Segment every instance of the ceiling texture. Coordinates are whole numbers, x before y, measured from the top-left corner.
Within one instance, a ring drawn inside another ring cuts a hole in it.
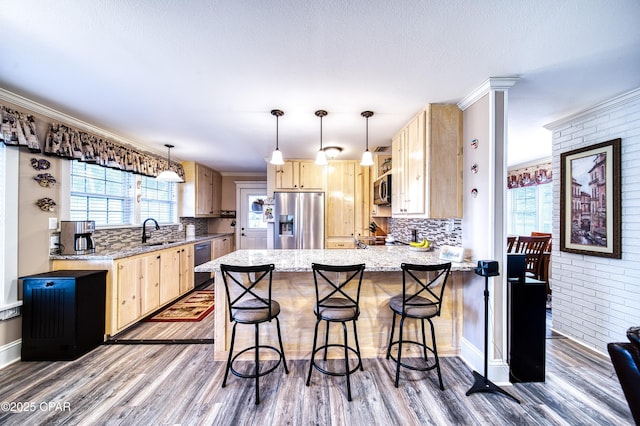
[[[279,121],[279,144],[285,158],[313,158],[320,145],[320,123],[314,112],[320,108],[329,111],[323,122],[323,144],[342,146],[341,159],[358,159],[365,147],[365,119],[359,114],[366,109],[376,113],[369,120],[369,147],[389,146],[391,137],[428,103],[457,103],[491,77],[520,77],[509,93],[508,164],[513,165],[551,156],[551,135],[543,126],[640,86],[640,2],[636,0],[450,0],[444,1],[354,0],[113,0],[0,0],[0,87],[106,130],[152,152],[166,154],[164,143],[175,144],[171,158],[196,161],[223,172],[265,172],[268,157],[275,146],[276,122],[270,111],[276,107],[286,113]]]

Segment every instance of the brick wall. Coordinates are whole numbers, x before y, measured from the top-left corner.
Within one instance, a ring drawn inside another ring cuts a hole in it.
[[[551,270],[553,329],[578,341],[600,352],[606,353],[606,343],[614,341],[626,341],[627,327],[640,325],[640,88],[575,115],[546,126],[553,132],[553,162],[554,188],[553,233],[555,242],[553,248]],[[614,139],[621,138],[622,182],[622,260],[574,254],[559,251],[560,221],[560,154],[567,151]]]

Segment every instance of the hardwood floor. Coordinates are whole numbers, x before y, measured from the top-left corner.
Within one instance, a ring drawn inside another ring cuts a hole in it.
[[[393,387],[394,364],[386,359],[363,359],[364,371],[357,371],[352,377],[353,402],[347,402],[344,378],[313,373],[310,387],[305,386],[308,361],[288,361],[289,375],[281,367],[260,381],[261,405],[255,406],[253,381],[230,376],[226,388],[221,388],[225,363],[212,361],[213,344],[114,344],[104,345],[73,362],[19,362],[0,370],[0,402],[15,402],[14,407],[26,410],[22,412],[8,412],[3,404],[0,414],[0,425],[58,424],[123,425],[141,424],[228,425],[430,425],[615,425],[634,424],[609,358],[589,352],[574,342],[556,335],[547,339],[546,381],[542,383],[523,383],[503,388],[523,402],[518,404],[503,396],[492,394],[464,395],[472,383],[471,370],[457,357],[441,358],[445,391],[439,391],[436,373],[401,370],[399,389]],[[130,338],[145,338],[156,325],[164,336],[192,338],[202,332],[198,323],[172,323],[172,331],[165,331],[166,323],[146,323],[144,329],[132,330]]]

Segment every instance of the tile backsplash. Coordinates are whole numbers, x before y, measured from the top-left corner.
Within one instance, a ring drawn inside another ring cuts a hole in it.
[[[142,240],[142,226],[135,227],[104,229],[99,229],[94,232],[93,236],[98,251],[102,248],[107,248],[117,250],[126,248],[135,245],[141,244]],[[190,224],[195,225],[196,235],[208,234],[208,219],[190,218],[180,218],[181,225],[161,225],[160,230],[156,230],[152,222],[148,222],[146,229],[148,238],[148,242],[175,240],[184,239],[186,234],[186,226]],[[179,229],[182,224],[182,230]]]
[[[462,246],[462,223],[461,219],[425,219],[403,218],[389,218],[388,223],[388,233],[398,240],[406,242],[412,241],[412,231],[416,229],[417,240],[428,239],[435,248],[445,245],[458,246]]]

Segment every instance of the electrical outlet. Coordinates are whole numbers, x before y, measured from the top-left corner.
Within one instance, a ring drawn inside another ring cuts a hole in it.
[[[54,249],[58,247],[59,243],[59,236],[57,235],[51,235],[50,238],[50,249]]]
[[[183,225],[184,224],[180,223],[178,225],[178,231],[181,231],[179,232],[183,231]]]
[[[56,230],[58,227],[58,219],[55,217],[50,217],[48,220],[48,229],[51,230]]]

